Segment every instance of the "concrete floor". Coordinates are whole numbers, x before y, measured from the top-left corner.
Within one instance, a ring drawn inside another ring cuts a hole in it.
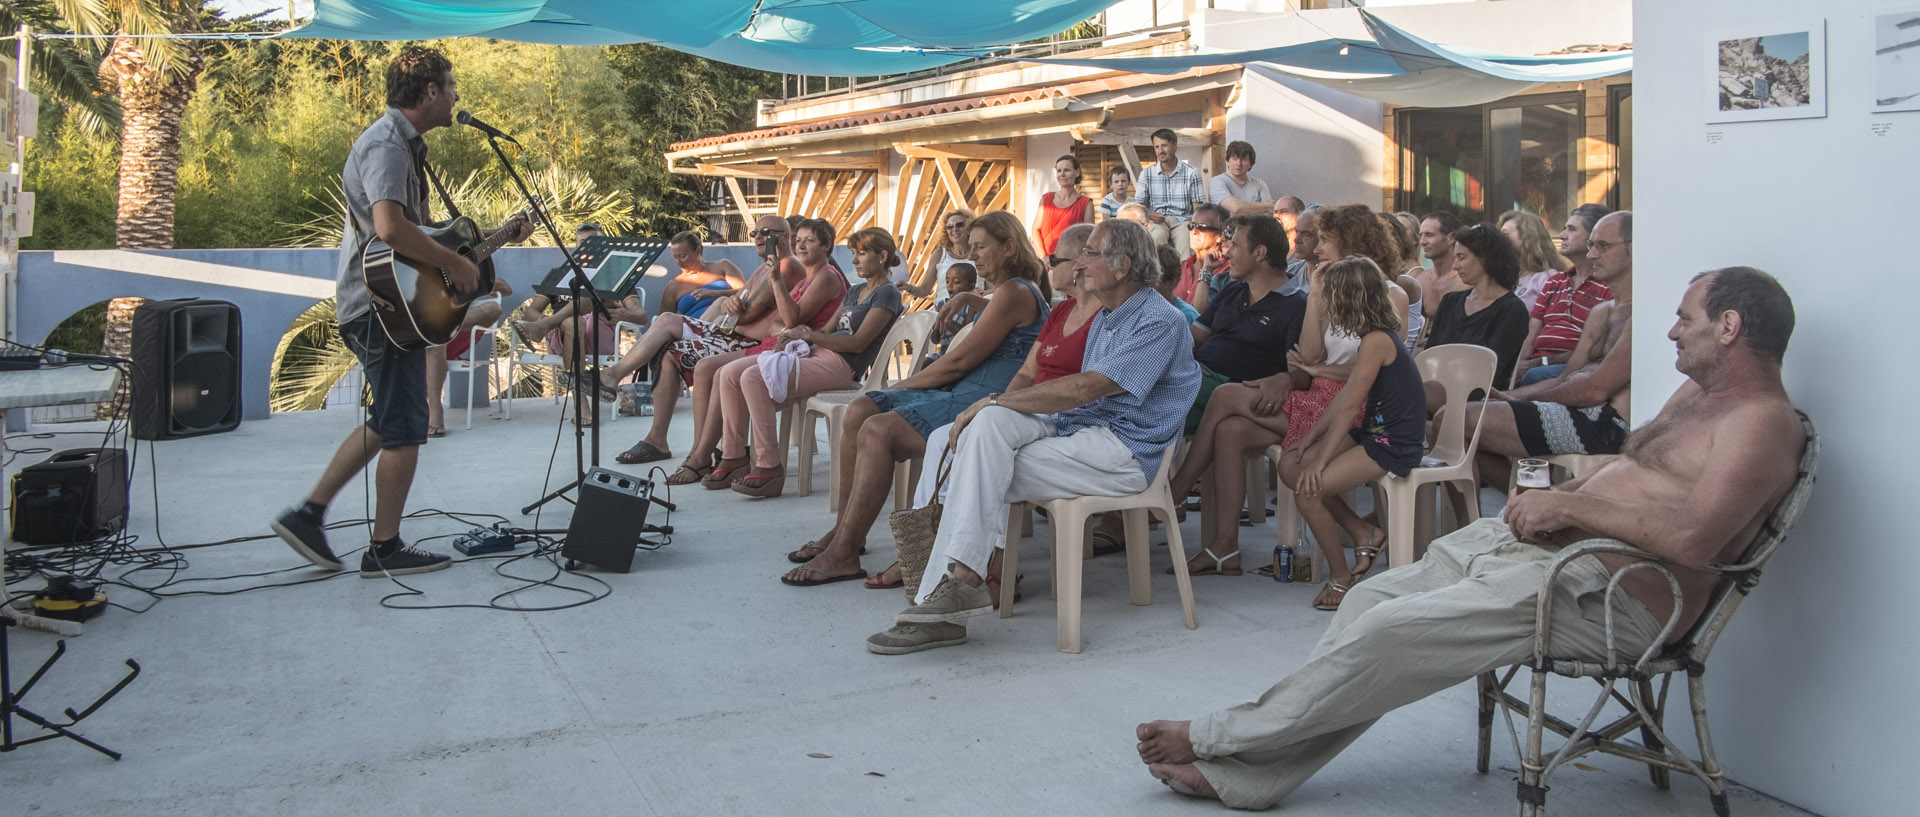
[[[1026,598],[1011,619],[973,619],[967,645],[904,657],[871,656],[862,643],[905,605],[900,590],[870,591],[852,583],[803,590],[778,584],[786,552],[829,527],[824,495],[763,500],[683,488],[671,547],[638,555],[631,575],[595,573],[613,587],[609,598],[579,608],[533,613],[475,609],[396,611],[379,604],[481,604],[514,585],[485,561],[411,579],[417,597],[390,582],[345,574],[313,584],[230,595],[169,598],[140,616],[114,609],[93,622],[25,702],[47,714],[84,703],[112,683],[131,656],[146,672],[84,725],[85,734],[127,753],[119,763],[63,741],[0,755],[0,814],[174,815],[523,814],[1211,814],[1221,806],[1176,796],[1148,777],[1134,752],[1133,726],[1142,719],[1191,716],[1253,697],[1302,660],[1328,619],[1308,606],[1315,589],[1253,576],[1195,579],[1200,629],[1184,630],[1171,577],[1154,573],[1155,604],[1127,605],[1123,559],[1087,564],[1084,654],[1057,653],[1044,546],[1023,549]],[[264,533],[266,518],[303,493],[352,420],[339,410],[279,416],[224,434],[141,447],[131,527],[144,547],[157,545],[148,461],[158,463],[161,531],[172,546]],[[1474,710],[1470,683],[1389,715],[1282,806],[1291,814],[1501,814],[1513,808],[1514,760],[1503,731],[1496,736],[1494,774],[1474,773]],[[510,515],[540,493],[560,411],[547,400],[519,400],[513,421],[481,417],[425,449],[411,507]],[[1671,792],[1654,790],[1640,767],[1600,756],[1553,777],[1554,814],[1709,814],[1703,785],[1676,776]],[[320,575],[273,539],[186,551],[193,580],[294,568],[275,577],[178,584],[174,588],[225,589]],[[53,649],[53,635],[15,630],[13,664],[22,675]],[[1732,804],[1745,817],[1804,813],[1743,787]],[[624,419],[606,427],[608,459],[640,435],[647,420]],[[1253,565],[1273,546],[1272,521],[1241,530]],[[466,528],[448,519],[407,523],[410,540]],[[883,523],[864,562],[876,571],[892,559]],[[334,507],[335,520],[363,512],[357,482]],[[520,597],[525,605],[562,604],[576,597],[544,589]],[[571,475],[571,427],[564,428],[555,476]],[[552,573],[546,562],[520,561],[506,569],[534,577]],[[541,524],[563,528],[571,509],[556,505]],[[343,530],[332,538],[342,552],[364,540]],[[690,434],[683,416],[672,437],[680,451]],[[116,588],[113,600],[136,604],[137,593]]]

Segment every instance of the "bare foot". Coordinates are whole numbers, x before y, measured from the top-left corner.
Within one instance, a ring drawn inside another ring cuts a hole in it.
[[[1357,533],[1351,529],[1346,532],[1355,540],[1355,561],[1351,574],[1355,579],[1368,575],[1379,562],[1386,544],[1387,535],[1385,530],[1373,525],[1366,525]]]
[[[794,568],[784,575],[783,579],[796,582],[807,581],[811,578],[823,574],[829,576],[842,576],[857,573],[862,569],[858,556],[844,560],[833,558],[830,551],[824,551],[801,566]]]
[[[1151,764],[1190,764],[1198,758],[1193,751],[1189,735],[1190,721],[1157,720],[1139,725],[1135,731],[1139,742],[1137,749],[1144,762]]]
[[[531,342],[545,337],[550,330],[544,326],[544,322],[540,320],[517,319],[512,321],[513,327],[520,337],[527,339]]]
[[[1155,778],[1160,780],[1177,793],[1190,796],[1219,800],[1219,795],[1201,773],[1192,764],[1149,764],[1149,772]]]

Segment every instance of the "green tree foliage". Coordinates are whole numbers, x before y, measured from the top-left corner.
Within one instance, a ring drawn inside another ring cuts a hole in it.
[[[579,220],[596,219],[630,234],[666,235],[701,223],[696,213],[707,206],[701,181],[668,173],[661,155],[672,142],[753,127],[755,98],[777,94],[778,76],[707,61],[655,46],[563,47],[464,39],[435,42],[453,60],[461,106],[517,137],[524,147],[503,145],[519,170],[545,189],[563,231]],[[194,248],[316,245],[316,234],[337,230],[339,174],[353,140],[384,108],[384,67],[400,43],[300,40],[208,42],[208,66],[183,124],[175,247]],[[25,249],[112,247],[117,146],[61,101],[43,92],[41,135],[28,147],[25,187],[37,193],[36,234],[22,243]],[[490,149],[478,132],[458,126],[429,133],[430,154],[444,181],[465,191],[456,197],[485,225],[518,207]]]

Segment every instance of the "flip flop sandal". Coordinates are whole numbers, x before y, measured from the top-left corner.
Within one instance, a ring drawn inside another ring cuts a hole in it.
[[[701,481],[701,486],[709,490],[718,490],[727,488],[732,484],[735,478],[735,474],[748,468],[750,460],[744,456],[736,460],[719,459]]]
[[[712,469],[712,466],[702,466],[698,467],[683,463],[676,472],[665,480],[666,484],[674,486],[681,486],[690,485],[702,481]]]
[[[518,324],[524,321],[513,321],[514,326],[512,334],[518,342],[520,346],[530,353],[535,354],[541,354],[540,350],[535,346],[535,338],[524,332]]]
[[[826,550],[827,545],[821,544],[817,539],[804,544],[801,548],[786,553],[787,560],[795,564],[805,564]],[[867,548],[863,546],[858,553],[863,556],[867,554]],[[804,551],[813,551],[813,553],[804,556],[800,555]]]
[[[750,497],[761,498],[778,498],[782,493],[785,481],[784,466],[778,465],[765,472],[751,468],[748,473],[732,482],[731,487],[734,492]]]
[[[667,459],[672,456],[671,452],[664,451],[643,440],[615,457],[616,461],[623,464],[639,464]]]
[[[811,587],[853,580],[863,580],[869,575],[865,570],[859,570],[852,574],[832,576],[818,569],[804,567],[800,570],[822,577],[818,579],[793,580],[783,575],[780,580],[783,584],[800,587]]]
[[[1336,581],[1330,579],[1323,590],[1323,594],[1329,589],[1333,591],[1335,600],[1331,605],[1325,604],[1316,599],[1313,605],[1314,609],[1325,611],[1336,611],[1340,605],[1340,601],[1351,588],[1351,583],[1343,585]]]
[[[885,579],[888,572],[898,566],[898,562],[896,562],[872,577],[865,583],[865,588],[879,590],[902,588],[904,583],[903,576],[896,574],[890,583]]]
[[[1231,576],[1240,576],[1245,574],[1241,567],[1226,567],[1224,564],[1226,560],[1234,558],[1239,554],[1231,554],[1225,557],[1218,556],[1209,551],[1203,549],[1202,554],[1212,559],[1214,563],[1213,567],[1198,569],[1190,569],[1189,576],[1206,576],[1210,575]],[[1165,572],[1170,575],[1174,573],[1173,568],[1169,567]]]
[[[428,438],[444,438],[447,433],[446,427],[442,426],[435,427],[430,425],[426,434]]]

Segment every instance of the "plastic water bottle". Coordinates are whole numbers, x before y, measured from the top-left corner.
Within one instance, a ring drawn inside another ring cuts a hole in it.
[[[1286,545],[1277,545],[1274,550],[1274,569],[1273,574],[1276,581],[1290,583],[1294,581],[1293,568],[1294,555],[1291,547]]]

